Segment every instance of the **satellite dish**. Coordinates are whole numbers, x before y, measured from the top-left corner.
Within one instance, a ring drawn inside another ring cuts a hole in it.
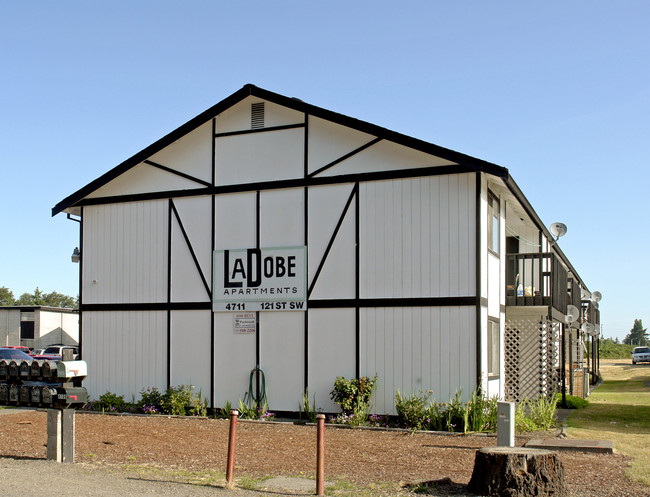
[[[550,230],[551,234],[555,237],[556,240],[563,236],[567,233],[567,227],[566,225],[562,223],[556,222],[557,223],[552,223],[550,226]]]
[[[592,295],[591,294],[587,289],[583,288],[581,288],[581,300],[590,300]]]
[[[595,325],[594,326],[594,336],[599,336],[600,334],[600,326],[601,325],[597,324]]]
[[[595,292],[592,292],[591,297],[593,301],[593,302],[597,303],[602,299],[602,295],[601,292],[597,291],[593,291]]]
[[[580,316],[580,312],[578,308],[572,305],[568,305],[567,308],[567,314],[565,318],[565,322],[569,324],[570,324],[577,320]]]
[[[594,325],[590,323],[583,323],[581,326],[581,331],[582,331],[587,334],[592,335],[594,334]]]

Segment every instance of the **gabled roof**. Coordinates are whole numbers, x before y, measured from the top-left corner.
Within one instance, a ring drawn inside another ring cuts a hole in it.
[[[53,216],[74,205],[93,192],[210,120],[249,96],[254,96],[291,109],[311,115],[399,144],[451,161],[477,171],[485,172],[504,178],[509,176],[506,168],[448,149],[357,119],[306,103],[296,98],[287,97],[255,86],[251,84],[247,84],[239,90],[168,134],[58,203],[52,209]]]
[[[65,198],[53,207],[52,212],[53,216],[75,205],[89,195],[106,184],[181,138],[251,95],[252,96],[347,127],[426,153],[454,162],[471,170],[484,172],[501,178],[533,221],[550,241],[553,237],[519,187],[509,173],[508,169],[486,161],[366,122],[310,104],[293,97],[288,97],[263,89],[251,84],[247,84],[237,91],[120,164],[82,188]],[[554,249],[582,284],[586,286],[558,245],[554,242]]]

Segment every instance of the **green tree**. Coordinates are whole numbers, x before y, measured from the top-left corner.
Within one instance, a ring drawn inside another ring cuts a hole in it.
[[[12,291],[5,287],[0,287],[0,306],[8,306],[15,305],[15,299]]]
[[[625,338],[623,343],[631,345],[648,345],[650,339],[648,335],[647,330],[643,328],[642,321],[641,319],[635,319],[633,328],[631,329],[629,334]]]
[[[73,308],[75,307],[76,301],[73,297],[61,294],[55,291],[48,293],[44,293],[37,287],[33,294],[27,293],[23,293],[16,302],[17,305],[33,305],[54,307]]]

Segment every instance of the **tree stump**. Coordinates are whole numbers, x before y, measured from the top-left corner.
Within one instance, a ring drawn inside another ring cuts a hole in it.
[[[519,447],[495,447],[479,449],[476,454],[474,467],[472,476],[467,488],[473,493],[484,495],[506,497],[541,497],[545,496],[564,497],[568,496],[564,475],[564,470],[556,452],[540,449],[534,449]]]

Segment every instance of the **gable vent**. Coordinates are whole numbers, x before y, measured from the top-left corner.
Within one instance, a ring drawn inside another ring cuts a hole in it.
[[[251,129],[262,128],[264,127],[264,102],[251,103]]]

